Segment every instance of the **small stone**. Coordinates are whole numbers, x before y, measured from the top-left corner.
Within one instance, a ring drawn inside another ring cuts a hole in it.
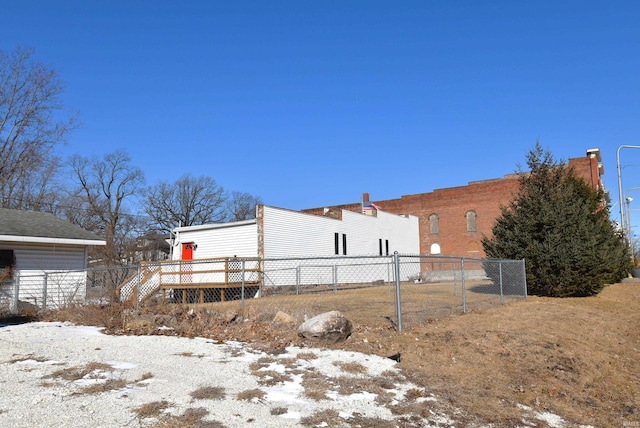
[[[232,323],[233,322],[237,319],[239,315],[237,311],[233,310],[228,310],[230,311],[225,312],[223,318],[224,322],[228,323]]]
[[[295,323],[295,319],[290,315],[281,311],[278,311],[275,316],[273,320],[273,323],[283,323],[290,324]]]

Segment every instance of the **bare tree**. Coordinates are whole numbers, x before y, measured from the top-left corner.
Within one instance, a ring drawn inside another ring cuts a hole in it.
[[[78,204],[78,211],[83,211],[81,215],[76,215],[75,220],[83,223],[83,227],[100,233],[106,238],[106,246],[98,250],[103,252],[101,257],[106,264],[110,265],[123,263],[129,258],[128,249],[132,240],[140,230],[140,223],[136,217],[128,213],[130,207],[129,200],[140,191],[144,183],[144,175],[140,169],[131,165],[129,155],[122,149],[106,155],[102,158],[88,158],[78,155],[73,156],[70,161],[70,165],[79,185],[72,197]]]
[[[251,219],[255,218],[256,210],[256,206],[259,204],[263,204],[261,198],[244,192],[238,192],[234,191],[227,203],[226,210],[227,208],[227,219],[230,221],[238,221]]]
[[[0,50],[0,207],[23,208],[42,210],[53,203],[55,192],[52,187],[59,163],[53,154],[53,148],[65,142],[66,135],[75,127],[75,117],[64,111],[60,97],[63,91],[63,87],[54,70],[33,59],[33,50],[17,48],[10,54]]]
[[[205,176],[195,177],[187,173],[174,183],[162,182],[148,188],[145,193],[145,211],[152,220],[153,226],[158,230],[170,230],[178,226],[188,226],[221,222],[225,220],[224,205],[228,197],[223,187],[219,186],[213,178]]]

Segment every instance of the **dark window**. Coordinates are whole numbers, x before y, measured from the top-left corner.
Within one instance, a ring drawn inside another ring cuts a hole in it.
[[[13,268],[15,265],[15,261],[14,254],[13,250],[0,250],[0,269],[9,268]]]
[[[0,250],[0,283],[6,281],[10,281],[13,277],[13,271],[15,267],[15,258],[13,250]]]
[[[339,233],[335,233],[334,235],[335,253],[337,256],[340,252],[339,251]]]
[[[383,255],[382,239],[379,239],[379,255]]]
[[[347,239],[346,234],[344,234],[342,235],[343,247],[343,255],[347,255]]]
[[[384,241],[386,242],[386,255],[389,255],[389,242],[388,240]]]
[[[432,214],[429,216],[430,232],[432,234],[438,234],[439,232],[439,219],[437,214]]]
[[[476,215],[475,211],[469,211],[466,213],[467,227],[467,231],[471,232],[475,232],[477,231],[476,220]]]

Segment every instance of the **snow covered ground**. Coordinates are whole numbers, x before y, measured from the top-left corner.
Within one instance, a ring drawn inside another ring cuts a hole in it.
[[[267,354],[242,343],[166,336],[113,336],[102,334],[99,328],[60,323],[37,323],[0,326],[0,427],[121,427],[186,426],[188,422],[217,427],[370,426],[395,426],[404,417],[403,426],[438,427],[460,426],[443,412],[436,397],[405,380],[391,359],[353,352],[310,348],[289,347],[284,354]],[[530,411],[531,418],[543,420],[551,427],[564,427],[561,417]],[[393,407],[406,409],[409,413],[392,414]]]
[[[309,374],[327,379],[349,376],[363,378],[379,377],[382,373],[393,378],[395,360],[351,352],[307,348],[287,348],[287,352],[279,355],[267,355],[240,343],[162,336],[111,336],[102,334],[98,328],[59,323],[31,323],[0,327],[0,426],[23,427],[93,427],[154,426],[160,421],[157,415],[146,419],[140,410],[144,404],[165,403],[160,417],[171,414],[178,416],[194,408],[206,409],[208,413],[201,421],[216,421],[226,427],[277,427],[300,426],[301,419],[324,409],[333,409],[346,421],[354,414],[374,420],[393,420],[394,416],[388,408],[376,402],[376,394],[365,391],[346,394],[328,390],[324,399],[310,399],[304,394],[303,379]],[[396,400],[402,400],[406,391],[414,386],[407,383],[396,384],[391,392]],[[216,388],[224,395],[201,399],[194,391]],[[439,422],[446,423],[447,419],[438,417]],[[269,382],[270,377],[280,379]]]

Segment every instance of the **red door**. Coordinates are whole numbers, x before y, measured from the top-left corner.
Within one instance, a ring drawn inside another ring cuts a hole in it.
[[[182,246],[182,257],[181,255],[182,260],[192,260],[193,258],[193,244],[191,243],[183,243]]]

